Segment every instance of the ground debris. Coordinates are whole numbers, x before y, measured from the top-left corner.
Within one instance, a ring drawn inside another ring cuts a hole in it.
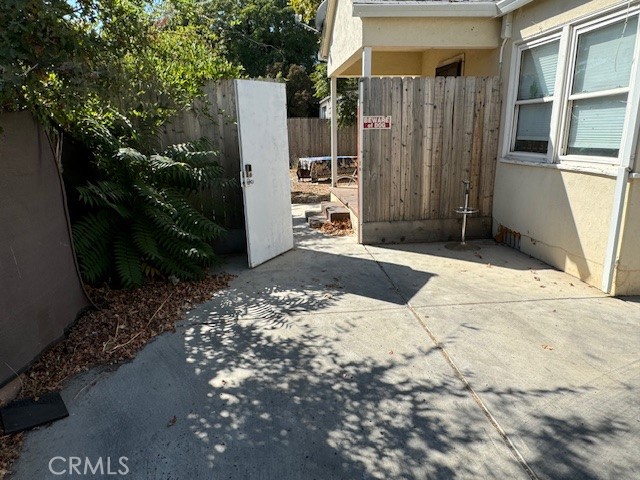
[[[320,228],[320,231],[328,235],[337,236],[345,236],[352,235],[353,231],[352,226],[350,220],[346,220],[342,221],[336,221],[332,222],[328,221],[323,224]]]
[[[108,288],[87,288],[90,297],[99,310],[93,310],[82,316],[70,330],[64,339],[45,352],[22,377],[23,381],[18,398],[38,397],[45,393],[61,389],[65,380],[94,366],[108,364],[116,364],[133,358],[151,339],[165,332],[173,331],[176,323],[192,305],[209,300],[215,292],[227,287],[233,276],[224,274],[205,277],[202,281],[176,283],[154,282],[135,290],[112,290]],[[10,473],[11,465],[19,455],[23,440],[23,434],[4,435],[0,428],[0,480]]]
[[[307,204],[314,204],[330,200],[330,179],[322,182],[299,181],[296,174],[296,169],[290,170],[291,186],[291,197],[292,203]]]

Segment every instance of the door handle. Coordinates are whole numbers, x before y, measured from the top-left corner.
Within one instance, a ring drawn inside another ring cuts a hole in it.
[[[254,183],[252,171],[252,165],[250,164],[245,164],[243,174],[245,185],[250,185]]]

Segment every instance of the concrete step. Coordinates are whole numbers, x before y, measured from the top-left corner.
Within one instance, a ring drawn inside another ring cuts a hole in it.
[[[341,206],[339,207],[329,207],[326,212],[328,220],[332,222],[350,220],[350,211],[346,208]]]
[[[307,218],[308,225],[312,228],[318,228],[322,227],[323,224],[327,222],[327,218],[323,215],[317,215],[315,216],[311,216]]]
[[[309,210],[305,211],[305,217],[307,220],[311,217],[316,216],[323,215],[323,213],[322,211],[314,210]]]
[[[322,201],[320,205],[322,214],[328,217],[327,210],[330,208],[336,208],[343,207],[343,205],[337,202],[326,201]]]
[[[332,221],[341,221],[350,220],[350,212],[348,208],[344,207],[341,203],[333,202],[322,202],[321,207],[322,213],[326,216],[327,220]]]

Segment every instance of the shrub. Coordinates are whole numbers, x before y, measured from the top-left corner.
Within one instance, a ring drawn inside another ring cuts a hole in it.
[[[145,155],[134,149],[125,146],[105,128],[97,124],[87,124],[85,130],[92,139],[98,178],[77,188],[80,199],[88,208],[88,212],[80,217],[73,225],[73,235],[81,272],[86,281],[93,284],[102,281],[116,281],[122,286],[128,288],[140,286],[146,277],[173,276],[185,280],[201,278],[216,259],[210,242],[224,234],[224,229],[195,209],[187,200],[189,195],[201,187],[222,186],[229,181],[222,179],[223,169],[213,159],[216,155],[204,141],[174,145],[159,154]]]

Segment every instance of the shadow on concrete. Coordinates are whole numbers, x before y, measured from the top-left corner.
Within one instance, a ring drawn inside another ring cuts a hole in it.
[[[396,251],[422,254],[454,260],[494,266],[523,271],[528,270],[557,270],[546,263],[503,244],[499,244],[493,240],[473,240],[466,243],[477,248],[470,250],[453,250],[445,247],[450,244],[454,245],[460,242],[436,243],[401,244],[389,245],[377,245],[372,247],[378,250],[392,252]]]
[[[621,300],[639,305],[640,307],[640,296],[623,296],[618,298]]]
[[[203,456],[192,458],[200,467],[216,472],[220,478],[290,478],[321,479],[514,478],[503,471],[505,459],[487,455],[491,427],[454,375],[413,376],[411,367],[438,362],[440,353],[432,347],[409,355],[390,355],[388,359],[359,358],[334,348],[346,331],[339,332],[332,338],[307,332],[290,336],[261,330],[260,323],[216,321],[188,327],[185,336],[186,361],[193,369],[197,384],[210,386],[197,399],[198,409],[188,415],[189,429],[201,445]],[[529,428],[536,455],[528,461],[541,478],[601,478],[590,466],[588,445],[624,434],[627,426],[617,421],[591,422],[577,415],[560,418],[539,414]],[[536,398],[554,399],[582,393],[576,389],[522,391],[514,390],[503,391],[487,388],[479,393],[502,396],[515,407]],[[347,323],[346,330],[356,325]]]
[[[356,360],[337,353],[330,339],[309,333],[289,339],[262,333],[252,325],[230,322],[189,327],[185,339],[187,358],[201,384],[208,383],[212,388],[199,400],[200,408],[188,416],[190,429],[206,451],[206,458],[197,459],[222,478],[302,478],[306,479],[425,478],[470,478],[487,459],[478,458],[478,465],[461,462],[461,457],[468,458],[476,450],[480,451],[486,439],[482,424],[468,422],[470,412],[446,410],[453,398],[461,399],[467,395],[453,378],[440,378],[426,383],[414,380],[401,367],[416,360],[415,356],[400,356],[384,362],[366,358]],[[418,353],[420,363],[437,353],[434,349]]]

